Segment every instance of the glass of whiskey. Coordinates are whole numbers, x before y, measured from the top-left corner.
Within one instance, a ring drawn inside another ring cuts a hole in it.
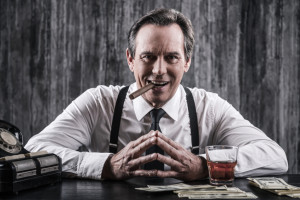
[[[222,145],[214,145],[212,146],[208,146],[205,148],[207,163],[209,174],[209,176],[210,184],[215,185],[224,185],[231,186],[233,185],[234,177],[234,169],[237,163],[237,161],[238,147],[234,146]]]

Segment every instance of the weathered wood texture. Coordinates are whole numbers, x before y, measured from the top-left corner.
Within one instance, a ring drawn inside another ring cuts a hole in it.
[[[201,87],[217,93],[230,102],[248,119],[281,145],[287,153],[290,173],[300,172],[300,72],[300,1],[296,0],[147,0],[19,0],[0,0],[0,118],[15,124],[22,130],[25,136],[25,142],[33,135],[39,132],[59,114],[71,101],[88,88],[101,84],[128,84],[134,81],[132,74],[128,69],[125,57],[125,50],[127,46],[127,33],[132,23],[149,10],[159,7],[174,8],[181,11],[190,18],[194,26],[196,42],[191,70],[184,76],[183,84],[192,87]]]

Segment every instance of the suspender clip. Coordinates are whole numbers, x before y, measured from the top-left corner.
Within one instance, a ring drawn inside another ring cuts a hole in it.
[[[117,148],[117,144],[109,143],[109,147],[113,148]]]
[[[192,152],[194,149],[199,149],[199,146],[195,146],[191,148]]]

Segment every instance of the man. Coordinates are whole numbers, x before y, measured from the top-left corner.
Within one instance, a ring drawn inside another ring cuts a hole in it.
[[[133,72],[136,82],[130,86],[127,93],[125,89],[124,103],[120,103],[116,106],[118,96],[124,88],[119,86],[100,86],[88,90],[71,103],[55,120],[39,134],[35,136],[27,143],[26,148],[31,151],[45,150],[55,153],[61,157],[63,162],[63,171],[71,173],[79,177],[97,179],[111,179],[116,180],[125,179],[136,176],[163,177],[172,177],[187,181],[197,180],[208,176],[204,150],[205,146],[214,144],[239,146],[238,163],[235,169],[235,176],[251,176],[283,173],[287,171],[288,166],[285,154],[281,147],[247,121],[227,102],[216,95],[197,88],[191,89],[184,88],[180,83],[185,72],[189,71],[194,40],[194,36],[191,23],[185,16],[175,10],[157,9],[140,18],[132,27],[129,33],[128,40],[129,46],[126,52],[129,68]],[[155,87],[133,100],[127,97],[131,93],[148,84],[154,84]],[[163,167],[147,168],[151,162],[157,166],[163,162]],[[86,146],[88,152],[81,152],[75,151],[82,146]],[[156,120],[153,113],[159,111],[161,119]],[[117,138],[117,143],[112,142],[112,138]],[[121,113],[116,110],[121,106]],[[153,129],[151,123],[157,126]],[[120,116],[120,123],[116,119]],[[188,96],[194,97],[188,100]],[[112,153],[107,152],[110,148]],[[194,151],[195,147],[199,151]]]

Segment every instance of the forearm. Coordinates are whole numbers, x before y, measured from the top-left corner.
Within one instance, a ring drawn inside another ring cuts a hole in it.
[[[258,142],[239,147],[238,159],[238,163],[235,169],[235,176],[240,177],[251,176],[272,175],[276,175],[284,173],[288,170],[288,166],[287,159],[285,153],[280,146],[273,141],[269,140],[263,140]]]
[[[53,153],[59,156],[62,160],[62,169],[63,173],[70,173],[77,177],[94,179],[99,180],[101,179],[102,172],[105,162],[110,154],[110,153],[83,152],[78,152],[78,151],[59,146],[49,142],[42,142],[35,138],[31,139],[25,147],[28,150],[33,152],[38,151],[45,150],[50,153]]]
[[[264,133],[242,117],[231,105],[224,101],[220,101],[217,105],[216,114],[216,121],[217,127],[215,136],[212,144],[229,145],[239,146],[239,149],[237,163],[235,170],[235,176],[241,177],[242,176],[247,176],[272,175],[285,173],[288,169],[288,165],[285,153],[281,147]]]

